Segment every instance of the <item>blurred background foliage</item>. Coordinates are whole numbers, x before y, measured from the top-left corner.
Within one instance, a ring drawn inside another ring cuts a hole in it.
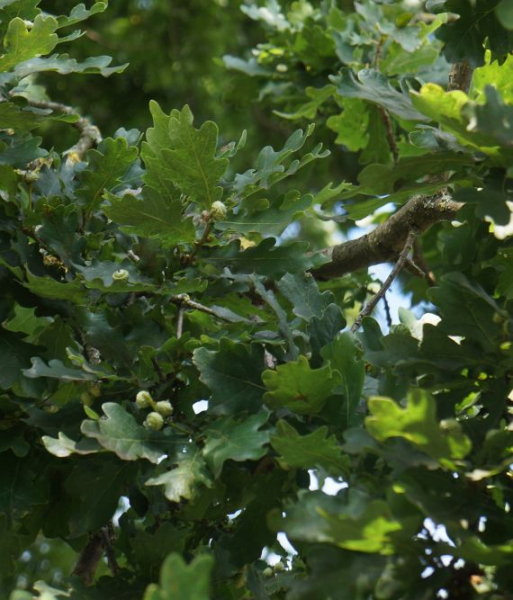
[[[244,170],[264,145],[280,146],[298,126],[302,127],[316,119],[303,119],[300,124],[285,120],[273,114],[281,87],[279,79],[265,85],[265,78],[248,77],[245,73],[226,68],[222,58],[227,55],[250,58],[255,47],[266,40],[266,33],[260,25],[241,11],[241,7],[262,4],[254,0],[111,0],[108,9],[84,23],[84,37],[61,47],[78,59],[99,55],[112,55],[115,64],[129,63],[125,73],[104,79],[92,75],[63,77],[56,74],[45,74],[43,83],[50,99],[74,106],[83,114],[89,116],[100,129],[104,137],[111,135],[119,128],[146,130],[151,122],[148,106],[150,100],[156,100],[167,113],[188,103],[198,124],[210,118],[219,125],[221,145],[239,139],[242,131],[247,130],[246,146],[234,164]],[[352,153],[346,152],[339,146],[335,156],[316,165],[317,178],[320,170],[328,176],[352,180],[359,170]],[[57,150],[63,151],[74,142],[75,133],[66,125],[54,124],[51,131],[42,132]],[[65,0],[47,0],[41,7],[51,14],[63,14],[69,11],[69,2]],[[336,65],[334,59],[325,73],[305,74],[303,85],[323,84]],[[315,132],[312,143],[326,142],[326,134],[334,140],[335,134],[324,130]],[[284,10],[297,3],[290,0],[280,3]],[[309,181],[313,169],[307,169],[303,175]],[[323,182],[308,181],[314,189]]]

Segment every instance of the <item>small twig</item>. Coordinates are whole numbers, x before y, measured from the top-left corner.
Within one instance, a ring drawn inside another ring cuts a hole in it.
[[[103,544],[105,551],[109,568],[113,576],[117,576],[120,571],[112,546],[112,542],[115,536],[113,526],[110,521],[109,524],[101,529],[101,533],[103,540]]]
[[[384,39],[382,35],[378,41],[376,50],[375,55],[373,61],[373,68],[377,70],[379,68],[379,64],[382,56],[383,43]]]
[[[203,305],[190,299],[190,297],[186,294],[179,294],[177,295],[171,296],[170,300],[175,304],[203,312],[217,318],[231,322],[229,318],[219,314],[213,309],[209,307]]]
[[[51,110],[55,112],[60,112],[69,115],[74,115],[80,117],[77,121],[71,124],[80,132],[80,138],[72,147],[65,151],[68,161],[75,162],[78,160],[82,160],[89,149],[97,145],[103,140],[99,128],[92,124],[90,120],[79,115],[72,107],[59,103],[51,101],[43,101],[29,100],[29,105],[36,108]]]
[[[264,362],[265,366],[269,369],[275,369],[276,367],[276,361],[273,355],[266,350],[268,349],[264,349]]]
[[[394,163],[397,163],[399,156],[399,152],[393,130],[392,122],[389,114],[387,110],[380,106],[379,105],[378,110],[380,115],[385,125],[388,144],[393,157]]]
[[[403,269],[416,277],[417,277],[421,279],[425,279],[425,275],[424,271],[410,258],[407,258],[404,265]]]
[[[473,74],[473,70],[465,59],[461,62],[454,63],[451,68],[447,87],[447,91],[460,90],[468,94]]]
[[[433,286],[436,285],[436,279],[433,273],[429,268],[429,266],[423,254],[421,245],[418,239],[415,239],[413,246],[413,253],[412,257],[415,264],[418,268],[420,268],[429,286]]]
[[[370,315],[381,298],[383,298],[386,292],[405,264],[407,257],[413,245],[415,239],[418,233],[414,228],[408,234],[405,245],[398,258],[397,261],[388,277],[375,295],[362,310],[351,328],[351,332],[356,332],[359,328],[364,318]]]
[[[189,255],[187,259],[187,264],[190,264],[198,252],[207,241],[212,229],[212,225],[210,215],[206,210],[202,215],[202,217],[206,224],[201,238],[195,243],[194,247]]]
[[[95,573],[104,551],[104,542],[102,532],[97,532],[89,537],[88,541],[83,549],[80,553],[72,574],[73,575],[80,577],[86,586],[91,585]]]
[[[388,327],[391,328],[392,326],[392,320],[389,303],[385,293],[383,296],[383,300],[384,304],[386,318]]]
[[[152,363],[158,376],[159,382],[163,384],[166,380],[166,378],[156,358],[152,356],[151,361]]]
[[[178,313],[177,323],[176,334],[177,339],[180,339],[183,333],[184,313],[185,311],[183,306],[180,306]]]

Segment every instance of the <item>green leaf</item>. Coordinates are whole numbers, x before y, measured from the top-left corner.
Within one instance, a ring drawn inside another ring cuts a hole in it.
[[[150,584],[146,590],[144,600],[198,600],[210,600],[210,577],[214,564],[213,558],[206,554],[196,556],[188,566],[179,554],[171,554],[164,562],[161,570],[160,585]]]
[[[87,9],[83,3],[79,4],[73,8],[68,16],[59,16],[57,19],[59,28],[63,28],[88,19],[89,17],[106,10],[107,6],[107,2],[95,2],[90,9]]]
[[[436,403],[432,396],[421,389],[412,389],[408,394],[406,404],[403,408],[390,398],[376,397],[369,398],[368,407],[371,415],[365,419],[365,425],[370,434],[380,442],[395,437],[401,437],[416,445],[419,449],[440,462],[443,466],[454,469],[455,464],[453,459],[459,460],[464,458],[471,451],[471,442],[462,432],[459,423],[454,420],[450,420],[439,422],[436,417]]]
[[[75,204],[67,206],[63,205],[59,205],[54,208],[46,207],[43,223],[38,228],[38,237],[47,244],[64,263],[69,268],[72,262],[81,262],[81,255],[86,244],[84,236],[79,234],[81,218]]]
[[[57,20],[53,17],[39,14],[35,18],[30,29],[27,24],[23,19],[16,17],[9,23],[4,41],[5,53],[0,58],[0,72],[10,71],[14,67],[20,63],[38,56],[50,53],[54,49],[58,42],[58,37],[55,32],[58,27]]]
[[[119,500],[135,475],[136,471],[133,464],[117,460],[112,457],[108,459],[98,457],[89,459],[82,464],[76,465],[64,483],[64,490],[73,500],[73,511],[69,523],[72,537],[76,537],[99,529],[112,517],[118,506]]]
[[[513,30],[513,7],[509,0],[502,0],[499,4],[496,9],[497,17],[503,27],[509,30]]]
[[[475,70],[472,76],[472,85],[469,93],[470,97],[480,103],[486,102],[485,90],[487,86],[492,86],[496,88],[505,102],[509,104],[513,103],[513,56],[509,55],[504,62],[492,61],[488,54],[485,65]]]
[[[1,366],[0,373],[0,388],[5,389],[11,388],[18,380],[22,373],[22,369],[29,366],[31,357],[37,352],[38,348],[22,341],[22,336],[4,329],[0,326],[0,362]]]
[[[78,443],[71,439],[62,432],[59,432],[58,439],[43,435],[41,439],[46,449],[52,454],[60,458],[65,458],[73,454],[84,455],[93,454],[102,448],[95,439],[82,438]]]
[[[189,533],[183,529],[179,529],[169,522],[163,522],[155,532],[144,530],[137,531],[132,545],[135,563],[141,566],[151,579],[156,579],[161,566],[166,556],[172,552],[177,552],[182,553]]]
[[[231,415],[246,411],[250,413],[256,413],[262,406],[262,395],[265,390],[261,383],[261,374],[264,367],[262,347],[254,344],[249,347],[225,338],[220,341],[219,351],[210,351],[202,347],[193,352],[193,361],[200,372],[200,379],[212,392],[209,408],[214,414]]]
[[[346,322],[343,316],[342,311],[338,305],[334,304],[330,304],[325,310],[321,317],[313,316],[308,325],[308,330],[310,337],[310,342],[312,353],[311,364],[315,367],[322,365],[321,349],[334,340],[346,325]]]
[[[283,232],[285,228],[305,214],[312,204],[313,196],[309,194],[302,196],[298,191],[289,191],[284,197],[281,204],[276,203],[269,207],[267,200],[261,200],[262,210],[254,211],[240,212],[236,215],[230,216],[220,222],[216,223],[216,229],[224,231],[234,231],[245,234],[252,233],[260,233],[267,236],[270,235],[278,236]]]
[[[94,438],[105,448],[113,452],[121,459],[131,461],[143,458],[153,463],[157,464],[163,456],[181,442],[167,429],[160,432],[151,431],[137,424],[135,418],[127,412],[121,405],[113,403],[105,403],[101,406],[106,417],[98,421],[84,420],[80,429],[87,437]]]
[[[193,127],[193,115],[187,105],[181,111],[173,110],[168,118],[156,103],[152,102],[149,107],[154,119],[155,127],[147,132],[147,142],[143,144],[142,157],[147,165],[149,174],[145,181],[153,186],[152,179],[157,178],[156,169],[161,169],[162,173],[157,179],[169,181],[183,193],[206,208],[210,208],[213,202],[221,197],[221,189],[217,185],[228,164],[228,159],[216,159],[218,132],[217,125],[211,121],[205,122],[199,130]],[[170,188],[164,184],[156,188],[162,191]]]
[[[489,104],[483,106],[470,103],[466,94],[458,90],[446,92],[438,85],[430,83],[423,85],[419,93],[411,93],[413,104],[421,111],[442,126],[445,130],[454,134],[460,143],[475,150],[479,150],[491,156],[499,156],[499,152],[496,146],[503,144],[508,148],[511,144],[506,134],[500,132],[496,127],[501,118],[510,119],[510,107],[504,106],[495,92],[489,91],[487,97]],[[488,133],[484,120],[488,114],[495,126],[495,132]],[[476,119],[479,114],[481,123],[477,124]],[[494,133],[498,135],[499,139],[495,138]],[[492,90],[488,86],[487,90]]]
[[[102,56],[90,57],[81,62],[69,57],[67,54],[55,54],[49,57],[36,57],[17,65],[10,77],[6,76],[5,81],[14,82],[22,79],[32,74],[43,72],[56,72],[62,75],[74,73],[91,74],[100,74],[106,78],[113,74],[122,72],[127,68],[127,64],[111,67],[112,58],[108,56]]]
[[[454,196],[454,201],[463,202],[476,205],[476,215],[482,219],[486,217],[491,217],[495,223],[505,225],[509,223],[511,214],[510,208],[507,203],[508,198],[499,186],[490,186],[481,189],[469,188],[458,189]]]
[[[341,447],[334,435],[329,436],[327,426],[320,427],[310,434],[302,436],[285,420],[278,420],[275,434],[271,436],[271,445],[280,455],[278,461],[283,469],[310,469],[316,467],[322,468],[333,477],[337,477],[347,474],[350,464],[349,458],[343,455]]]
[[[15,457],[11,452],[2,452],[0,456],[0,515],[5,514],[11,520],[17,517],[26,515],[37,505],[45,504],[48,500],[48,482],[38,474],[37,465],[31,457],[21,458]]]
[[[212,487],[212,482],[207,470],[205,461],[198,450],[190,450],[186,454],[182,454],[174,467],[157,476],[151,478],[146,481],[144,485],[151,486],[164,486],[164,493],[167,499],[173,502],[179,502],[183,499],[190,500],[195,498],[198,493],[198,486],[203,485],[207,487]]]
[[[323,407],[327,399],[331,394],[336,382],[333,378],[331,368],[327,365],[319,369],[311,369],[306,357],[300,356],[297,361],[278,366],[275,371],[267,370],[262,375],[262,379],[269,391],[264,394],[264,402],[274,410],[285,408],[298,414],[305,414],[310,415],[318,413]]]
[[[345,145],[349,151],[355,152],[366,147],[369,140],[369,136],[368,129],[370,117],[370,112],[365,102],[358,98],[347,97],[337,98],[337,103],[343,108],[343,112],[338,115],[334,115],[328,118],[326,122],[327,127],[336,133],[337,137],[335,143]]]
[[[509,52],[513,44],[513,35],[501,27],[497,20],[497,16],[494,9],[498,6],[498,0],[481,0],[475,3],[468,0],[436,0],[437,11],[442,10],[460,15],[457,20],[452,20],[437,30],[435,35],[445,43],[444,50],[445,58],[451,63],[467,60],[472,67],[478,67],[484,64],[484,45],[485,41],[495,55],[501,57]]]
[[[69,282],[63,283],[59,282],[52,278],[47,276],[43,277],[38,277],[27,271],[27,276],[28,282],[22,285],[27,288],[33,293],[42,297],[57,300],[67,300],[79,304],[86,304],[88,299],[87,291],[83,290],[82,286],[79,280],[75,279]]]
[[[48,367],[40,357],[34,357],[31,359],[32,365],[29,369],[25,369],[23,373],[26,377],[33,378],[46,377],[58,379],[65,381],[95,381],[99,378],[97,374],[89,373],[83,370],[66,367],[60,360],[55,359],[49,360]]]
[[[409,97],[405,94],[395,89],[384,75],[372,69],[364,69],[359,71],[357,75],[347,68],[342,68],[339,75],[334,76],[330,76],[331,81],[336,85],[338,94],[345,98],[359,98],[381,106],[396,116],[404,120],[421,121],[426,121],[425,117],[414,108]]]
[[[225,418],[210,425],[205,429],[206,441],[202,452],[216,479],[220,475],[225,461],[230,459],[241,462],[248,460],[257,460],[266,454],[266,450],[263,446],[269,442],[269,431],[259,431],[270,415],[266,412],[262,411],[241,421],[236,421],[230,417]]]
[[[409,181],[414,182],[427,172],[434,174],[445,172],[449,170],[456,172],[472,165],[474,160],[471,156],[453,152],[438,152],[422,155],[424,156],[402,158],[392,167],[381,164],[370,164],[363,169],[358,176],[361,187],[354,191],[360,193],[386,195],[398,190],[398,185],[403,185]],[[389,198],[384,198],[385,202],[389,202]]]
[[[318,110],[326,101],[332,97],[335,91],[335,86],[331,85],[327,85],[322,88],[306,87],[305,92],[306,97],[311,98],[311,100],[302,104],[294,113],[288,113],[277,111],[273,111],[280,117],[291,120],[297,120],[303,118],[313,120],[316,116]]]
[[[43,120],[41,116],[36,114],[30,110],[26,110],[22,109],[12,102],[3,101],[0,105],[0,129],[6,129],[11,128],[17,131],[24,132],[37,128]]]
[[[278,283],[278,288],[283,295],[287,298],[292,305],[294,314],[308,322],[314,317],[321,318],[324,311],[333,301],[333,294],[329,291],[320,293],[317,285],[312,275],[304,273],[299,273],[295,274],[287,273]]]
[[[104,192],[113,188],[119,184],[121,178],[128,170],[137,157],[137,148],[129,146],[126,139],[120,137],[115,139],[109,138],[103,141],[98,150],[89,150],[87,156],[88,166],[81,176],[81,186],[77,193],[78,197],[82,199],[88,214],[94,211],[101,203]]]
[[[117,198],[111,194],[107,196],[110,204],[103,208],[108,217],[117,223],[123,231],[140,236],[154,239],[161,243],[164,248],[174,247],[180,243],[191,243],[195,237],[195,231],[191,219],[182,215],[182,206],[180,201],[168,195],[164,195],[146,185],[143,189],[143,198],[139,199],[130,194]]]
[[[356,412],[361,399],[365,375],[365,368],[364,361],[360,359],[356,345],[354,336],[347,332],[340,335],[332,342],[322,348],[321,353],[324,360],[328,361],[333,373],[334,380],[341,386],[345,399],[345,403],[344,407],[346,426],[349,427],[357,423],[359,418]]]
[[[235,273],[254,273],[275,279],[287,273],[295,273],[305,271],[323,264],[330,260],[320,254],[307,254],[308,244],[304,242],[294,242],[287,245],[277,246],[275,238],[266,238],[257,246],[251,247],[240,253],[241,240],[234,240],[222,248],[211,252],[204,260],[220,267],[227,267]]]
[[[509,150],[508,158],[512,158],[513,138],[511,131],[513,127],[513,106],[504,103],[498,92],[494,87],[486,86],[485,91],[486,105],[467,105],[464,109],[464,114],[468,117],[469,123],[467,130],[475,134],[490,138],[489,145],[498,145]]]
[[[432,65],[440,55],[440,50],[432,43],[427,44],[411,52],[406,52],[399,44],[395,43],[390,45],[387,52],[386,59],[381,63],[381,67],[386,74],[390,76],[396,75],[415,74],[424,67]]]
[[[297,159],[289,163],[287,162],[291,155],[301,149],[314,130],[314,125],[310,124],[305,131],[298,129],[289,137],[281,150],[275,151],[273,147],[267,146],[260,151],[256,161],[256,167],[248,170],[241,174],[237,174],[234,179],[234,187],[237,192],[247,196],[261,189],[267,189],[277,182],[295,173],[305,165],[315,159],[327,156],[326,152],[321,154],[322,144],[316,146],[313,151],[305,156],[301,160]]]
[[[447,273],[442,279],[440,286],[430,291],[430,298],[438,306],[443,319],[439,326],[442,330],[451,335],[463,336],[471,340],[476,340],[484,350],[493,352],[497,345],[497,340],[500,335],[500,329],[494,319],[494,315],[503,313],[496,303],[483,289],[479,284],[471,282],[461,273]]]
[[[387,503],[381,500],[374,500],[366,505],[352,508],[342,504],[334,498],[318,492],[302,492],[299,502],[285,511],[285,516],[281,517],[280,513],[274,511],[269,517],[272,527],[277,530],[284,530],[292,540],[316,543],[330,543],[352,551],[383,554],[393,554],[394,550],[391,536],[402,530],[401,523],[394,519]]]

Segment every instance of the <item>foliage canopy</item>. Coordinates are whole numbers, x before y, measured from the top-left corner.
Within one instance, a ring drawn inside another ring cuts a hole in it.
[[[198,92],[232,135],[230,107],[242,87],[258,91],[246,132],[231,143],[213,120],[196,121],[190,107],[163,105],[163,89],[147,108],[119,106],[119,89],[106,97],[98,116],[102,124],[126,115],[127,123],[104,139],[90,120],[69,107],[85,85],[91,93],[100,77],[58,86],[56,76],[100,75],[130,82],[125,66],[104,55],[79,58],[60,51],[60,43],[87,48],[78,26],[102,16],[107,2],[39,8],[39,0],[0,1],[0,289],[0,591],[11,600],[140,600],[294,600],[475,598],[508,599],[513,591],[512,449],[513,287],[513,9],[509,0],[332,1],[184,3],[126,2],[126,14],[157,23],[173,3],[183,21],[194,12],[197,38],[214,13],[222,27],[207,34],[221,54],[186,65],[184,77],[204,68],[206,78]],[[376,320],[363,308],[376,292],[386,293],[372,265],[391,262],[404,294],[397,324]],[[118,28],[86,31],[97,40],[112,32],[116,52],[127,33],[122,4],[112,2]],[[212,57],[234,97],[220,104],[221,86],[208,71]],[[61,149],[60,131],[77,129],[79,137],[67,151]],[[130,126],[144,111],[153,122],[143,134]],[[240,32],[238,49],[221,42],[231,27]],[[151,81],[154,86],[167,72],[155,68]],[[194,56],[194,40],[188,40],[184,57]]]

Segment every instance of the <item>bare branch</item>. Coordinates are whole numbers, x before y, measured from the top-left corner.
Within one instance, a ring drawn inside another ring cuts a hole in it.
[[[387,110],[382,107],[378,107],[379,113],[384,123],[386,130],[386,134],[389,147],[393,157],[394,163],[397,163],[399,156],[399,152],[394,133],[393,128],[392,122],[389,114]]]
[[[78,120],[72,124],[80,133],[80,138],[75,144],[64,153],[68,156],[68,160],[75,161],[77,156],[80,161],[84,158],[86,151],[97,145],[101,142],[102,138],[99,128],[92,124],[90,120],[79,115],[78,112],[71,107],[63,104],[51,101],[43,101],[29,100],[29,105],[36,108],[47,109],[51,110],[55,112],[79,116]]]
[[[81,578],[85,585],[89,586],[92,583],[96,570],[104,552],[104,539],[101,531],[90,536],[88,541],[83,549],[80,553],[76,564],[73,570],[72,574]]]
[[[468,94],[472,78],[473,70],[466,60],[465,61],[454,63],[449,74],[449,79],[447,87],[447,91],[460,90]]]
[[[208,307],[192,300],[190,298],[187,294],[179,294],[171,297],[171,301],[176,304],[180,306],[189,308],[203,312],[212,316],[226,321],[231,322],[231,319],[219,313],[213,308]]]
[[[385,294],[394,280],[402,269],[406,261],[408,255],[412,248],[415,239],[419,232],[413,229],[408,232],[406,241],[395,265],[388,277],[382,285],[380,289],[361,311],[351,328],[351,332],[356,332],[359,328],[364,318],[370,315],[380,300]]]
[[[420,195],[412,198],[385,222],[381,224],[368,234],[361,237],[326,249],[321,252],[332,261],[311,272],[317,279],[326,280],[342,276],[348,273],[377,264],[394,261],[403,249],[410,231],[414,230],[421,234],[434,224],[447,220],[453,220],[463,204],[452,200],[446,188],[436,195],[428,197]]]
[[[180,339],[183,333],[184,312],[184,307],[180,306],[178,314],[176,333],[177,340],[178,339]]]

